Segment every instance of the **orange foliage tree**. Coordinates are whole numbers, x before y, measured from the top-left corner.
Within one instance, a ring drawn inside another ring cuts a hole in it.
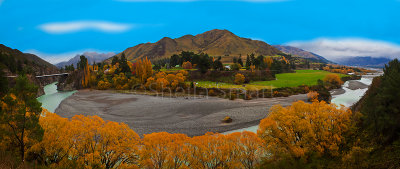
[[[318,99],[319,93],[315,91],[311,91],[307,93],[307,95],[308,101],[314,102],[319,100]]]
[[[173,90],[180,86],[183,86],[186,79],[185,75],[183,74],[187,74],[187,71],[182,70],[175,74],[167,74],[164,72],[159,72],[153,77],[148,78],[146,83],[145,86],[150,89],[153,89],[160,90],[169,88]]]
[[[187,61],[183,63],[182,66],[184,69],[192,69],[192,65],[191,62]]]
[[[267,153],[271,154],[272,159],[278,159],[283,156],[287,156],[295,158],[301,157],[310,152],[315,152],[320,155],[326,154],[334,156],[338,155],[340,151],[339,149],[345,142],[344,134],[349,131],[351,124],[351,111],[348,109],[343,107],[339,109],[335,105],[328,104],[322,101],[310,104],[299,101],[285,108],[279,105],[272,107],[269,116],[260,122],[260,127],[257,132],[259,137],[265,141]]]
[[[170,134],[165,132],[161,132],[157,133],[148,134],[144,135],[143,142],[143,147],[140,152],[140,166],[146,168],[155,168],[159,169],[164,168],[181,168],[186,165],[189,155],[187,154],[188,150],[187,144],[188,138],[185,134]]]
[[[76,115],[70,120],[62,118],[55,114],[45,111],[43,117],[41,117],[40,122],[45,131],[44,136],[42,141],[31,148],[30,152],[37,155],[43,159],[45,159],[45,164],[52,166],[62,166],[67,167],[72,164],[71,160],[75,161],[79,168],[113,168],[118,167],[127,168],[136,166],[139,152],[139,146],[140,140],[139,136],[124,123],[120,123],[105,121],[97,116],[90,116],[86,117],[82,115]]]

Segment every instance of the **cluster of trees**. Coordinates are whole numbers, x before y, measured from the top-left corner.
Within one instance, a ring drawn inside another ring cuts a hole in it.
[[[363,74],[371,72],[370,70],[362,68],[350,67],[341,65],[327,64],[327,65],[322,67],[322,70],[328,71],[334,73],[349,74],[347,73]]]
[[[147,79],[153,76],[152,63],[146,58],[145,58],[134,63],[128,62],[123,52],[120,57],[114,56],[112,60],[111,64],[104,63],[106,62],[90,65],[85,56],[81,56],[80,60],[77,65],[78,73],[80,74],[77,79],[80,79],[80,83],[83,88],[96,87],[102,90],[108,89],[112,87],[119,90],[126,90],[141,84],[145,84]],[[68,78],[76,78],[72,76]]]
[[[244,66],[249,70],[249,69],[254,70],[254,69],[261,70],[268,69],[277,73],[288,71],[291,69],[295,69],[295,64],[291,61],[289,61],[293,58],[289,55],[287,55],[281,54],[283,55],[269,56],[264,56],[260,55],[256,57],[255,56],[254,54],[249,54],[251,55],[247,55],[246,61]]]
[[[39,124],[44,130],[41,139],[34,142],[29,142],[30,146],[23,151],[28,157],[20,157],[30,161],[34,161],[38,164],[44,165],[53,168],[162,168],[254,168],[261,163],[261,158],[264,154],[264,146],[263,142],[255,133],[247,132],[225,135],[214,133],[208,133],[202,136],[190,137],[183,134],[170,134],[166,132],[147,134],[141,139],[138,135],[125,124],[116,122],[106,121],[97,116],[88,116],[76,115],[71,119],[63,118],[44,109],[40,118]]]
[[[26,73],[32,73],[32,66],[36,64],[33,62],[31,62],[26,59],[20,60],[22,59],[18,59],[15,57],[6,53],[4,53],[0,52],[0,70],[7,69],[12,73],[17,73],[21,74]]]
[[[221,56],[216,59],[213,57],[211,57],[207,54],[202,53],[198,54],[196,54],[193,52],[183,51],[179,54],[175,54],[170,57],[169,62],[170,67],[174,67],[178,65],[183,67],[184,63],[188,64],[188,61],[192,66],[192,68],[196,68],[200,70],[203,73],[207,72],[208,70],[212,68],[216,70],[224,70],[223,65],[221,61]]]
[[[166,74],[165,72],[159,72],[153,77],[148,78],[145,85],[146,88],[156,90],[170,89],[175,90],[179,87],[185,87],[185,83],[184,83],[187,78],[186,77],[188,73],[188,72],[184,70],[180,70],[179,72]]]

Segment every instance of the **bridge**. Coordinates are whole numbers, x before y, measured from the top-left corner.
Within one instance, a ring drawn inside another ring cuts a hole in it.
[[[42,75],[35,76],[36,78],[49,77],[58,76],[62,76],[69,75],[69,73],[59,73],[61,74],[56,74]],[[15,78],[19,76],[16,75],[14,76],[5,76],[11,78]]]

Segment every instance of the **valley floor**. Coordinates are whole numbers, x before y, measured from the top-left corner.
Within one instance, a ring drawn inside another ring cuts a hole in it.
[[[279,104],[286,106],[297,100],[308,100],[305,94],[286,97],[266,98],[250,100],[246,100],[238,99],[233,101],[226,99],[212,97],[206,98],[194,97],[185,97],[171,98],[129,94],[117,93],[109,91],[87,90],[80,90],[68,98],[63,101],[55,111],[59,116],[70,118],[78,114],[89,115],[97,115],[106,120],[126,123],[136,132],[141,136],[155,132],[183,133],[189,136],[203,135],[207,132],[223,132],[258,125],[261,119],[266,117],[270,108],[274,105]],[[233,123],[222,123],[221,121],[226,115],[233,119]]]

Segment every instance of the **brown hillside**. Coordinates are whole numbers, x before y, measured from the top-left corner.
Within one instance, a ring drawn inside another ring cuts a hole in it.
[[[240,55],[244,56],[248,54],[254,53],[256,55],[275,55],[281,52],[279,50],[264,42],[256,40],[252,40],[247,38],[242,38],[238,36],[227,30],[221,30],[215,29],[195,36],[191,35],[186,35],[179,38],[173,39],[165,37],[155,43],[148,43],[140,44],[136,46],[129,48],[124,51],[126,56],[128,60],[133,61],[139,58],[147,57],[152,60],[156,59],[169,57],[174,54],[180,53],[182,51],[192,51],[196,53],[200,53],[201,52],[206,53],[212,56],[231,56],[231,57]]]

